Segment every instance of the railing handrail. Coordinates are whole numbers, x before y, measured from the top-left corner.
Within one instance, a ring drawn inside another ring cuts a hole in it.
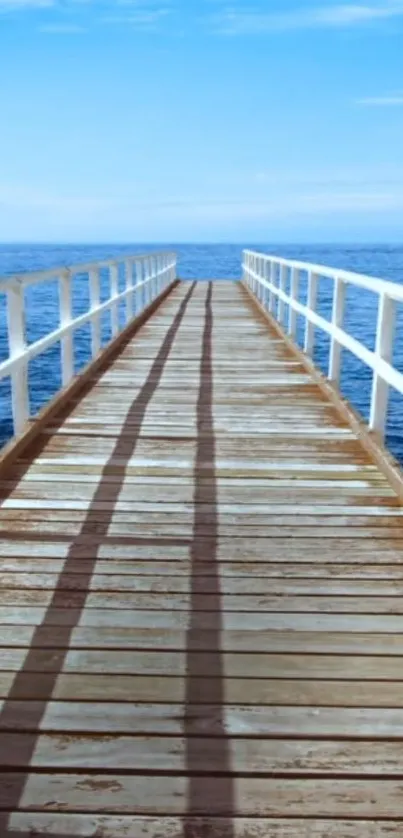
[[[285,326],[285,307],[288,306],[288,333],[295,341],[297,332],[297,314],[305,317],[305,333],[304,350],[309,355],[313,355],[315,326],[330,335],[330,347],[328,379],[338,386],[340,379],[341,349],[345,348],[373,371],[373,378],[369,427],[383,436],[385,432],[390,386],[403,395],[403,375],[393,364],[393,351],[396,303],[403,303],[403,285],[344,270],[293,260],[245,249],[243,253],[243,276],[246,283],[262,303],[266,304],[262,288],[269,292],[268,308],[270,312],[279,322],[281,326]],[[343,329],[345,302],[345,291],[348,284],[368,290],[378,295],[378,310],[375,351],[371,350]],[[320,277],[333,279],[332,318],[328,320],[317,312],[317,284]],[[307,303],[303,304],[298,299],[300,271],[305,271],[308,276]],[[290,294],[286,290],[288,277],[290,281]]]
[[[403,303],[403,286],[389,280],[385,280],[356,272],[324,265],[289,259],[270,254],[266,254],[245,249],[244,253],[269,259],[275,261],[277,264],[313,273],[323,277],[334,279],[337,275],[343,282],[356,285],[378,294],[387,293],[390,298]]]
[[[112,259],[95,261],[87,263],[26,273],[17,273],[0,279],[0,294],[6,294],[9,355],[0,365],[0,380],[11,376],[12,413],[15,434],[21,434],[30,415],[28,383],[28,363],[56,343],[61,342],[62,385],[66,386],[74,378],[74,353],[73,336],[75,331],[87,323],[91,323],[91,354],[94,359],[101,348],[101,314],[111,311],[111,334],[110,343],[123,327],[129,324],[131,319],[151,303],[176,277],[176,254],[170,251],[159,251],[142,254],[120,254]],[[28,286],[52,280],[58,281],[59,299],[59,327],[28,345],[26,339],[24,299],[24,290]],[[75,275],[88,274],[90,306],[86,312],[72,317],[72,281]],[[100,302],[100,271],[103,267],[109,269],[109,297],[104,302]],[[121,302],[125,302],[125,314],[123,326],[119,326],[118,307]],[[125,289],[119,291],[119,265],[124,266]]]
[[[66,271],[72,274],[88,273],[92,269],[99,269],[121,264],[125,262],[133,263],[138,260],[146,260],[147,258],[165,255],[176,257],[175,252],[167,250],[151,251],[147,253],[133,254],[127,255],[123,253],[116,257],[109,259],[96,260],[89,262],[60,266],[43,270],[20,272],[0,276],[0,293],[5,293],[9,284],[17,281],[25,286],[38,283],[57,280],[60,275]]]

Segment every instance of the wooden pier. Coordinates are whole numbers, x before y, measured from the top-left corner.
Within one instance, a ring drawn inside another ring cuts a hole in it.
[[[5,453],[0,468],[0,643],[0,836],[7,838],[44,835],[59,838],[402,838],[403,826],[403,482],[398,469],[375,438],[287,338],[241,283],[184,282],[167,287],[161,298],[123,332],[78,381],[74,381]]]

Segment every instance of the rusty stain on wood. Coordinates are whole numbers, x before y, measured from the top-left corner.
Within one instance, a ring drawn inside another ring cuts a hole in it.
[[[402,760],[403,658],[403,482],[400,470],[349,408],[250,298],[239,283],[180,283],[94,367],[31,426],[26,437],[0,461],[0,756],[0,836],[47,835],[54,838],[304,838],[399,838],[403,830]]]

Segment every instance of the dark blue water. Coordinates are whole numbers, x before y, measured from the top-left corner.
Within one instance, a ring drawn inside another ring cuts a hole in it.
[[[343,268],[403,284],[403,246],[374,245],[370,246],[245,244],[241,245],[32,245],[0,245],[0,276],[103,259],[120,255],[149,252],[158,249],[172,249],[178,253],[179,261],[178,273],[181,278],[240,278],[243,247],[303,261]],[[26,292],[27,340],[32,342],[58,326],[58,294],[56,281],[28,288]],[[56,345],[29,364],[29,383],[31,408],[34,413],[61,387],[60,346]],[[376,325],[376,294],[350,286],[347,293],[345,329],[370,348],[374,348]],[[364,417],[368,419],[371,387],[371,372],[348,352],[343,350],[341,387],[344,394]],[[387,429],[387,442],[393,453],[403,462],[403,397],[391,392]],[[12,435],[9,380],[0,382],[0,444]],[[87,325],[76,331],[74,343],[76,372],[83,367],[90,357],[90,327]],[[87,310],[89,305],[88,281],[86,275],[77,275],[73,288],[73,314],[77,315]],[[317,308],[326,318],[331,314],[332,280],[320,279]],[[398,369],[403,372],[403,305],[398,305],[394,362]],[[314,360],[326,372],[330,344],[327,336],[316,331]],[[8,356],[5,322],[5,298],[0,293],[0,360]],[[105,270],[101,275],[101,300],[108,298],[108,274]],[[105,314],[102,323],[102,338],[105,343],[110,337],[109,315]],[[306,301],[306,278],[302,274],[300,300]],[[303,344],[303,323],[298,322],[298,341]],[[123,275],[118,279],[123,291]],[[119,316],[123,323],[123,310]]]

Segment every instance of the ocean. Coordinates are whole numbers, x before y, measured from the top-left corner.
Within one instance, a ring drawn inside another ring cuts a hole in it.
[[[143,245],[26,245],[22,244],[0,245],[0,276],[45,269],[164,249],[174,250],[178,255],[178,274],[182,279],[240,278],[242,250],[246,248],[294,259],[350,270],[403,284],[403,245],[286,245],[245,243],[234,245],[185,244]],[[29,288],[26,292],[26,330],[28,343],[32,342],[58,326],[57,282],[50,282]],[[31,407],[33,414],[54,395],[61,386],[60,346],[56,345],[29,363],[29,385]],[[349,286],[346,303],[345,329],[370,349],[374,349],[376,324],[376,294]],[[342,392],[364,417],[368,419],[372,376],[371,371],[343,349],[341,385]],[[387,444],[394,455],[403,463],[403,397],[391,391],[387,428]],[[0,382],[0,445],[12,436],[10,382],[6,379]],[[74,346],[76,371],[83,367],[90,357],[90,329],[87,325],[76,331]],[[84,276],[77,275],[73,288],[73,314],[77,315],[89,308],[88,283]],[[403,304],[398,306],[393,363],[403,373]],[[329,353],[328,337],[316,331],[314,361],[326,372]],[[332,280],[321,279],[319,284],[318,309],[324,316],[330,317]],[[0,359],[7,357],[8,351],[5,315],[5,297],[0,292]],[[108,297],[107,276],[104,271],[101,275],[101,301]],[[104,343],[110,336],[108,316],[102,320],[102,336]],[[306,299],[306,283],[302,275],[301,300]],[[303,341],[303,324],[298,322],[298,342]]]

